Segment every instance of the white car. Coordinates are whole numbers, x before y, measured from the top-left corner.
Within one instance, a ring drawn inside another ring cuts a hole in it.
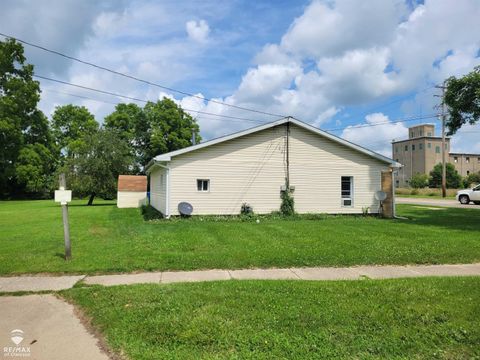
[[[477,185],[477,186],[471,189],[467,189],[458,191],[456,195],[456,199],[462,204],[468,204],[472,201],[475,205],[480,205],[480,185]]]

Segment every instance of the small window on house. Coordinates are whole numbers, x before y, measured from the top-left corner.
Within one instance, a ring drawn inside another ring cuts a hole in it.
[[[408,145],[405,145],[405,151],[408,151]]]
[[[430,137],[432,136],[432,133],[430,132],[429,131],[427,135]]]
[[[197,179],[197,190],[201,192],[208,192],[209,190],[209,180],[207,179]]]
[[[353,206],[353,177],[349,176],[342,176],[341,179],[341,201],[342,201],[341,205],[345,207],[348,207]]]
[[[465,159],[466,163],[469,163],[470,159],[469,157],[465,157],[467,158]]]
[[[458,163],[458,157],[455,156],[454,159],[454,163]]]
[[[428,143],[427,146],[430,150],[431,147],[431,143]]]
[[[436,146],[435,149],[435,151],[438,155],[440,152],[440,146]]]
[[[419,150],[423,150],[423,143],[420,143],[419,146]]]
[[[412,151],[415,151],[415,146],[416,145],[412,144]]]

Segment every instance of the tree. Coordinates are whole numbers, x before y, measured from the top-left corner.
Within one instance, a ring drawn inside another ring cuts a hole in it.
[[[149,101],[143,109],[134,104],[121,104],[117,105],[114,112],[105,118],[105,128],[118,130],[121,137],[127,140],[130,144],[132,151],[135,155],[136,161],[137,172],[140,172],[140,168],[147,164],[154,156],[186,147],[192,145],[192,133],[195,132],[196,136],[196,142],[200,141],[199,129],[198,125],[194,119],[171,99],[165,98],[155,103]]]
[[[52,120],[53,132],[57,145],[61,151],[63,156],[68,158],[74,156],[79,150],[79,148],[83,146],[85,137],[89,136],[97,131],[99,126],[94,117],[85,107],[70,104],[68,105],[60,106],[56,107],[54,114],[52,116]]]
[[[480,66],[476,66],[472,72],[460,78],[452,77],[446,80],[445,104],[448,106],[449,118],[446,123],[449,135],[455,134],[464,124],[468,123],[474,125],[480,118]]]
[[[192,145],[192,133],[195,132],[197,143],[201,140],[199,133],[199,127],[195,120],[171,99],[164,98],[160,101],[147,103],[143,109],[144,115],[142,122],[137,124],[136,135],[140,145],[139,150],[139,161],[145,166],[154,156],[186,147]]]
[[[49,191],[53,189],[54,183],[54,176],[56,161],[54,155],[45,145],[39,143],[29,144],[21,149],[15,166],[17,182],[25,186],[26,191],[42,197],[49,193]]]
[[[429,178],[427,174],[416,174],[412,176],[409,183],[411,188],[417,189],[422,188],[426,188],[429,184]]]
[[[100,130],[84,136],[83,140],[76,148],[76,153],[74,157],[67,158],[63,171],[66,172],[68,183],[74,192],[76,196],[89,196],[88,205],[92,205],[95,196],[99,196],[103,198],[114,198],[116,193],[118,174],[127,173],[132,160],[127,142],[114,130],[104,129]]]
[[[10,39],[0,43],[0,197],[9,196],[30,189],[40,190],[37,186],[32,186],[24,182],[26,173],[16,174],[17,169],[23,169],[18,162],[20,154],[23,166],[28,158],[32,158],[34,151],[41,157],[45,155],[47,150],[54,154],[55,150],[47,118],[36,108],[40,97],[39,83],[33,80],[33,65],[27,64],[22,45],[14,40]],[[39,171],[45,167],[40,166],[37,170]],[[47,174],[39,174],[41,178]],[[37,145],[42,144],[44,148]]]
[[[446,167],[446,184],[447,188],[451,188],[455,189],[460,187],[462,179],[455,168],[453,164],[447,162]],[[430,173],[430,179],[429,186],[437,188],[441,186],[442,180],[442,164],[438,162]]]

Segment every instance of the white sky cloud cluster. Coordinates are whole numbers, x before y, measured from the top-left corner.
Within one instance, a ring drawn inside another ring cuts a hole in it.
[[[243,60],[221,57],[226,48],[253,43],[257,33],[261,33],[262,19],[251,19],[259,28],[245,35],[241,29],[227,29],[219,19],[242,15],[232,11],[228,3],[187,1],[179,3],[175,1],[153,2],[136,0],[132,1],[83,2],[62,0],[53,0],[47,8],[43,2],[21,2],[5,0],[0,18],[1,27],[12,34],[133,75],[173,87],[182,83],[181,89],[200,95],[215,84],[209,80],[217,70],[236,74],[236,81],[229,80],[229,92],[220,92],[216,100],[278,114],[290,115],[320,127],[335,127],[335,122],[350,126],[340,134],[349,140],[389,155],[391,139],[406,137],[408,124],[397,123],[359,128],[352,125],[389,121],[389,116],[377,112],[359,115],[351,110],[355,107],[417,92],[416,96],[399,103],[396,118],[432,112],[434,89],[424,92],[426,88],[452,75],[462,75],[480,63],[480,3],[476,0],[458,0],[426,1],[424,5],[413,2],[376,0],[365,1],[349,0],[324,1],[316,0],[307,3],[303,10],[289,20],[290,24],[269,43],[261,44]],[[165,95],[175,98],[183,107],[222,115],[246,117],[261,120],[274,120],[274,117],[242,111],[192,97],[182,97],[56,57],[28,49],[27,56],[34,59],[37,71],[84,85],[153,100]],[[199,119],[204,139],[252,126],[252,122],[222,121],[204,114]],[[454,151],[480,151],[478,125],[453,138]],[[112,105],[77,98],[76,102],[87,105],[100,119],[112,110]],[[52,97],[45,91],[41,107],[49,114],[57,103],[75,101],[70,97]],[[185,86],[199,78],[205,79],[203,89]],[[71,88],[45,83],[41,84],[46,90],[50,85],[57,90],[73,92]],[[208,54],[215,54],[207,69],[204,60]],[[94,98],[112,101],[111,97],[92,94]]]

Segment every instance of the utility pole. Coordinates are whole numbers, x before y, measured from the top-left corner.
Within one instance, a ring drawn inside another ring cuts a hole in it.
[[[444,83],[443,85],[436,86],[436,88],[440,88],[442,90],[441,101],[441,110],[442,132],[442,197],[445,198],[446,196],[446,144],[445,127],[446,119],[445,96],[445,91],[446,87]]]

